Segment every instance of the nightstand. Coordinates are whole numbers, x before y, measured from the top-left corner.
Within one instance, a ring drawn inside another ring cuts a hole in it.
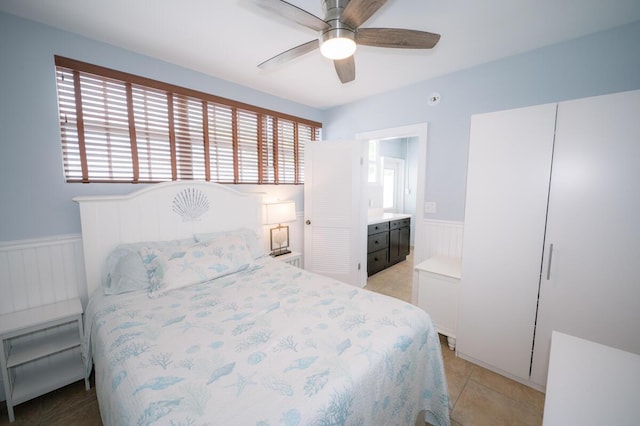
[[[297,252],[292,252],[287,254],[279,256],[274,257],[274,259],[284,262],[296,267],[301,268],[302,268],[302,254]]]
[[[458,304],[461,273],[461,259],[456,257],[435,256],[413,267],[418,274],[418,306],[429,313],[439,333],[447,336],[449,349],[455,350],[457,329]]]
[[[0,338],[2,345],[0,360],[8,413],[10,422],[14,421],[14,406],[84,378],[86,390],[90,387],[86,376],[81,351],[81,344],[83,333],[82,315],[83,311],[80,299],[71,299],[64,301],[18,311],[0,316]]]

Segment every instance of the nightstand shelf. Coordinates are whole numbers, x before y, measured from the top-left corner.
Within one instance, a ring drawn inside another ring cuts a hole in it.
[[[13,406],[17,405],[62,387],[80,380],[84,378],[84,371],[81,354],[75,354],[76,356],[53,360],[42,364],[20,374],[16,374],[13,390],[12,401]]]
[[[7,314],[0,316],[0,339],[2,343],[0,354],[0,364],[5,391],[9,420],[14,421],[13,406],[84,378],[86,388],[89,389],[89,383],[84,371],[81,349],[81,343],[83,334],[82,315],[82,306],[79,298],[64,301]]]
[[[292,252],[287,254],[279,256],[274,257],[274,259],[284,262],[296,267],[302,268],[302,254],[297,252]]]
[[[7,362],[7,367],[13,367],[50,355],[75,347],[79,346],[79,334],[77,329],[69,329],[57,334],[48,335],[39,340],[34,340],[18,343],[12,346],[11,355]]]

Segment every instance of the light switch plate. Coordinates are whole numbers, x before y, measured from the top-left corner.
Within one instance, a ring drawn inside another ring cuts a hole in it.
[[[436,202],[425,202],[424,209],[424,213],[433,214],[437,213],[436,212]]]

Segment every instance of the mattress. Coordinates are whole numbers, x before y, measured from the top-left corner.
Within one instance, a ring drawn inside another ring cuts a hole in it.
[[[448,425],[450,404],[439,339],[429,315],[419,308],[399,300],[342,283],[266,257],[247,270],[171,291],[157,298],[150,298],[144,290],[108,296],[97,290],[86,310],[84,352],[88,371],[93,365],[101,415],[105,425],[193,424],[232,425],[413,425],[419,412],[426,410],[425,420],[436,425]]]

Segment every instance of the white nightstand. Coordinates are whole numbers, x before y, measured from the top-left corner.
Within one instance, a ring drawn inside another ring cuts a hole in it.
[[[279,256],[274,257],[274,259],[284,262],[297,267],[302,268],[302,254],[297,252],[292,252],[287,254]]]
[[[458,305],[461,270],[461,259],[457,257],[436,256],[428,259],[414,267],[419,275],[418,282],[418,306],[429,313],[439,333],[448,337],[448,345],[451,350],[455,350],[457,327]]]
[[[82,315],[83,311],[80,299],[73,299],[19,311],[0,316],[0,339],[2,343],[0,354],[0,363],[5,392],[9,421],[14,421],[14,406],[81,379],[85,380],[86,389],[89,389],[89,382],[86,376],[80,347],[83,334]]]

